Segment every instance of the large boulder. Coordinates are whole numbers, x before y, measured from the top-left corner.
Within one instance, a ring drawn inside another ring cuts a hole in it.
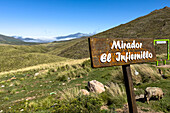
[[[145,100],[146,98],[148,105],[149,103],[149,101],[151,97],[158,97],[159,101],[161,97],[162,98],[164,94],[161,88],[157,87],[147,87],[145,90]]]
[[[99,94],[105,91],[104,85],[100,82],[95,80],[90,81],[88,83],[88,87],[90,91],[95,93],[99,93]]]

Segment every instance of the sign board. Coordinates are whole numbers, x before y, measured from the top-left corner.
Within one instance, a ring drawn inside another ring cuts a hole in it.
[[[90,48],[90,53],[93,67],[107,67],[117,65],[124,65],[138,63],[149,62],[156,61],[156,56],[153,41],[153,39],[124,39],[106,38],[89,38]]]
[[[166,41],[158,41],[155,43],[160,44],[166,44]]]

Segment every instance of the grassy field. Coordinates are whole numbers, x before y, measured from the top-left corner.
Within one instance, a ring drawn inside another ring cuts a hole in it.
[[[170,79],[165,79],[167,80],[162,80],[151,83],[146,83],[136,87],[144,90],[146,87],[160,87],[163,91],[165,94],[165,96],[160,101],[156,100],[150,100],[150,102],[148,105],[145,101],[145,103],[141,102],[137,102],[137,105],[145,108],[150,108],[155,109],[153,110],[160,112],[158,111],[166,112],[166,113],[170,112]]]
[[[62,61],[66,60],[68,58],[61,57],[57,55],[63,50],[66,49],[76,43],[80,41],[82,39],[76,39],[78,40],[74,40],[61,42],[52,43],[35,45],[10,45],[4,44],[0,45],[0,72],[6,71],[23,68],[31,66],[34,66],[40,64],[51,63],[55,62]]]
[[[108,110],[105,111],[110,111],[114,108],[117,109],[122,107],[127,102],[126,98],[126,94],[124,93],[123,78],[121,67],[117,66],[105,68],[98,68],[94,69],[90,67],[90,61],[86,59],[82,60],[71,60],[67,63],[63,61],[57,63],[49,64],[45,66],[39,66],[31,68],[32,67],[7,73],[1,73],[0,82],[0,111],[2,110],[5,112],[58,112],[66,112],[72,109],[73,106],[77,106],[74,110],[82,110],[87,112],[98,109],[98,112],[105,112],[100,110],[100,106],[108,106]],[[169,79],[165,80],[161,80],[160,76],[157,71],[157,68],[152,66],[152,64],[141,64],[139,65],[131,65],[132,74],[134,83],[136,88],[143,89],[147,86],[160,86],[166,93],[165,97],[162,101],[151,101],[149,107],[146,103],[138,102],[138,106],[146,106],[150,108],[148,109],[153,109],[157,111],[161,111],[168,112],[168,101],[161,103],[170,97],[169,92]],[[78,91],[81,89],[87,89],[87,82],[91,80],[95,80],[99,81],[108,86],[111,82],[115,84],[110,86],[114,87],[112,89],[101,94],[95,95],[92,93],[88,96],[79,95]],[[113,93],[115,88],[122,92],[117,93]],[[138,77],[134,73],[136,69],[139,73]],[[164,69],[165,73],[170,72],[170,70]],[[73,95],[66,99],[67,95]],[[155,107],[154,102],[159,106]]]
[[[127,102],[122,71],[121,66],[117,66],[105,68],[100,68],[92,69],[90,65],[90,60],[81,58],[89,58],[89,50],[87,36],[79,39],[75,39],[68,41],[56,42],[44,44],[22,45],[14,45],[0,44],[0,112],[70,112],[68,111],[75,112],[113,112],[118,109],[121,109]],[[169,28],[170,8],[166,8],[154,11],[147,15],[136,19],[126,24],[121,25],[90,37],[107,38],[113,37],[118,38],[169,38]],[[165,93],[165,97],[159,101],[153,99],[149,105],[144,102],[137,101],[137,105],[144,111],[155,111],[170,112],[170,74],[170,69],[165,67],[156,67],[154,61],[153,63],[139,64],[131,65],[132,77],[134,86],[140,91],[134,92],[137,94],[142,94],[147,86],[156,86],[162,88]],[[78,91],[81,89],[87,89],[87,81],[96,80],[110,87],[103,94],[96,94],[92,93],[88,96],[84,96]],[[158,45],[156,47],[157,59],[165,59],[166,57],[165,51],[166,46]],[[17,44],[22,43],[9,37],[8,36],[6,41],[1,35],[2,42],[12,44],[13,40]],[[158,70],[161,69],[163,73],[167,78],[163,80]],[[104,106],[108,109],[104,110],[99,109]],[[79,60],[72,60],[74,59],[81,59]],[[170,64],[168,60],[167,64]]]

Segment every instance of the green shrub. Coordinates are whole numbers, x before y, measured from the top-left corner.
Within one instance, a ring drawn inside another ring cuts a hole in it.
[[[66,75],[62,75],[58,76],[56,80],[60,81],[65,82],[69,79],[68,78]]]
[[[18,89],[12,89],[10,92],[10,94],[15,94],[17,90]]]
[[[102,99],[96,98],[98,97],[84,96],[79,97],[81,96],[78,97],[73,99],[69,101],[70,102],[64,100],[62,101],[59,100],[57,101],[53,110],[53,112],[62,113],[81,113],[79,112],[88,113],[100,113],[101,111],[100,112],[100,108],[102,105]]]
[[[75,72],[71,71],[70,74],[70,76],[68,77],[75,78],[76,76]]]
[[[78,97],[76,96],[81,96],[80,89],[81,88],[76,87],[72,87],[74,88],[65,88],[60,91],[59,89],[58,92],[59,93],[57,93],[61,99],[68,101],[73,100],[71,99]]]
[[[55,70],[54,69],[50,69],[49,72],[55,72]]]
[[[99,95],[108,106],[110,106],[110,108],[113,108],[113,106],[117,108],[119,108],[123,107],[123,104],[127,102],[126,96],[126,92],[124,91],[124,87],[121,85],[116,84],[112,83],[109,84],[109,89],[108,89],[103,93]]]
[[[9,96],[8,98],[7,96],[3,98],[5,101],[9,100]]]
[[[142,89],[138,89],[134,91],[135,95],[137,95],[144,94],[144,90]]]
[[[90,67],[86,67],[85,69],[88,73],[89,71],[90,73],[91,69]]]
[[[88,67],[92,66],[91,65],[91,64],[90,60],[87,60],[83,62],[82,65],[83,68]]]
[[[64,67],[63,65],[60,69],[60,71],[65,71],[66,69],[65,65]]]
[[[28,106],[30,108],[36,109],[37,108],[39,104],[37,102],[33,101],[29,103]]]
[[[19,81],[15,81],[14,84],[16,86],[18,86],[22,83]]]
[[[71,69],[71,68],[67,63],[66,68],[67,70]]]
[[[73,65],[71,66],[75,69],[79,68],[75,65]]]
[[[0,89],[0,94],[4,94],[5,92],[5,90],[4,89]]]

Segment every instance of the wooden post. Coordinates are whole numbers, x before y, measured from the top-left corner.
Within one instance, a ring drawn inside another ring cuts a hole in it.
[[[130,67],[130,65],[123,65],[122,67],[123,71],[124,79],[126,90],[128,102],[129,109],[129,113],[137,113],[137,109],[135,97],[133,85],[132,77]]]

